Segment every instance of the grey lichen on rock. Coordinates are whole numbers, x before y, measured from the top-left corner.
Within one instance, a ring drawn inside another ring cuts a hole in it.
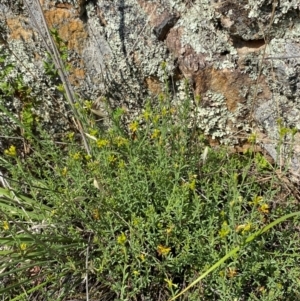
[[[130,113],[128,116],[135,116],[147,98],[163,91],[164,80],[172,80],[171,91],[175,99],[180,100],[183,92],[184,80],[188,80],[194,96],[200,96],[203,101],[192,113],[198,118],[198,126],[208,135],[228,144],[237,142],[235,133],[242,132],[246,135],[249,131],[251,118],[255,119],[257,126],[255,130],[263,132],[272,140],[276,140],[278,136],[277,118],[283,119],[286,127],[300,129],[299,110],[300,84],[299,69],[300,29],[299,13],[300,5],[298,0],[271,1],[267,0],[196,0],[192,1],[172,0],[159,1],[155,0],[97,0],[93,1],[79,0],[41,0],[47,21],[50,27],[56,27],[69,48],[69,62],[73,68],[70,77],[77,93],[83,98],[95,100],[105,96],[114,107],[126,106]],[[41,88],[51,90],[43,73],[41,62],[44,58],[44,49],[33,25],[25,6],[20,6],[18,2],[2,0],[0,7],[6,10],[6,25],[10,45],[21,43],[27,44],[26,49],[27,53],[37,53],[40,59],[31,60],[23,55],[25,49],[18,46],[26,64],[35,71]],[[265,143],[266,149],[274,155],[275,143]],[[52,113],[50,101],[45,95],[47,107],[40,107]],[[161,62],[166,62],[166,69],[162,71]],[[62,99],[58,94],[59,104],[63,106]],[[25,78],[30,83],[30,75]],[[52,118],[45,116],[47,120]]]
[[[231,113],[226,107],[226,103],[225,98],[222,94],[218,93],[213,93],[212,91],[208,91],[203,97],[201,101],[203,104],[195,109],[197,120],[197,125],[203,130],[204,134],[212,137],[212,139],[217,139],[224,143],[228,143],[228,135],[231,131],[229,123],[235,121],[234,113]]]
[[[93,46],[88,46],[93,48],[98,47],[96,52],[98,57],[94,64],[98,66],[98,71],[100,68],[106,84],[98,84],[99,93],[104,93],[110,89],[110,93],[116,104],[121,100],[132,108],[144,99],[145,89],[143,85],[144,79],[152,75],[156,75],[160,76],[159,71],[161,62],[168,59],[167,50],[164,44],[158,41],[151,27],[148,23],[148,17],[134,1],[121,2],[117,1],[105,2],[99,1],[96,8],[90,5],[87,10],[88,18],[88,26],[90,29],[90,39]],[[105,17],[105,25],[101,25],[99,21],[99,14]],[[90,58],[85,57],[87,61]]]

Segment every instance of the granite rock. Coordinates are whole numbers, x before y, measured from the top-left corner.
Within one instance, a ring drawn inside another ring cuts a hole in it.
[[[164,72],[161,68],[161,63],[166,61],[168,74],[173,83],[174,99],[181,99],[185,79],[189,82],[194,96],[201,96],[202,101],[193,113],[197,115],[199,127],[210,137],[222,143],[233,144],[238,143],[241,136],[246,137],[251,132],[257,132],[259,137],[266,137],[268,142],[260,141],[262,145],[274,160],[279,160],[276,149],[279,138],[279,125],[288,128],[300,130],[300,79],[299,75],[300,25],[300,5],[298,0],[271,1],[267,0],[229,0],[225,1],[201,0],[153,0],[149,1],[137,0],[59,0],[55,1],[40,0],[49,27],[57,29],[60,36],[65,41],[69,51],[70,79],[78,95],[83,99],[100,99],[103,95],[111,102],[112,106],[124,106],[131,112],[130,116],[135,116],[148,96],[163,92]],[[44,71],[42,62],[45,58],[45,50],[38,28],[41,22],[34,0],[14,1],[2,0],[0,6],[1,26],[3,36],[0,42],[1,49],[13,49],[25,67],[21,66],[19,72],[25,72],[29,83],[37,87],[33,89],[39,99],[42,87],[58,100],[56,105],[51,104],[51,96],[45,96],[36,109],[37,113],[47,112],[49,127],[54,126],[53,115],[57,108],[68,118],[68,110],[61,97],[55,94],[47,84],[47,78]],[[292,156],[286,156],[290,151],[282,151],[280,161],[290,165],[295,182],[299,176],[299,137],[298,133],[293,137],[286,135],[283,149],[292,147]],[[35,79],[30,75],[27,69],[35,74]],[[18,106],[18,100],[13,100],[14,105]],[[68,123],[60,121],[62,127]]]

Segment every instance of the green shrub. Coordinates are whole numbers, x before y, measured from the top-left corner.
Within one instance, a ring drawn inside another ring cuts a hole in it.
[[[182,103],[174,103],[167,88],[166,92],[156,99],[148,101],[140,115],[126,126],[124,121],[126,112],[120,108],[110,111],[110,129],[98,127],[89,105],[77,105],[89,131],[86,135],[90,142],[91,154],[87,154],[76,134],[72,132],[59,141],[54,140],[26,110],[26,120],[19,120],[19,126],[24,129],[23,136],[30,145],[27,154],[21,155],[20,145],[12,143],[4,152],[1,158],[3,173],[11,179],[5,188],[1,188],[0,214],[2,219],[1,238],[1,274],[0,291],[4,300],[66,300],[71,296],[84,298],[88,295],[95,300],[169,300],[195,280],[194,285],[182,296],[180,300],[294,300],[299,290],[299,246],[298,219],[282,223],[286,218],[295,216],[298,206],[291,193],[283,194],[287,191],[275,174],[273,165],[267,163],[254,147],[244,154],[232,153],[226,147],[210,148],[192,117],[192,100],[188,94]],[[2,104],[3,111],[11,117]],[[198,278],[207,271],[204,278]]]

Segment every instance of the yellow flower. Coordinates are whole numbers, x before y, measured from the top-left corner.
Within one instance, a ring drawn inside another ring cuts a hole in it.
[[[139,276],[140,273],[136,270],[134,270],[133,273],[134,276]]]
[[[252,226],[252,224],[251,223],[247,223],[247,224],[238,225],[236,228],[236,232],[242,232],[240,233],[244,234],[249,231],[251,230]]]
[[[61,172],[62,176],[66,177],[65,176],[67,175],[67,171],[68,171],[67,167],[64,167]]]
[[[147,110],[145,110],[142,115],[145,120],[148,121],[149,120],[151,116],[151,112],[150,112]]]
[[[84,108],[88,110],[90,110],[92,107],[93,102],[91,101],[85,100],[84,103]]]
[[[252,201],[253,202],[249,202],[250,205],[252,205],[256,206],[263,201],[263,197],[261,196],[255,196]]]
[[[85,154],[85,159],[86,161],[90,161],[92,158],[92,156],[87,154],[86,156]]]
[[[138,121],[134,121],[129,124],[129,128],[132,133],[135,133],[138,129],[139,124]]]
[[[189,182],[188,186],[190,190],[195,191],[196,184],[196,180],[194,178],[193,180]]]
[[[168,113],[168,111],[166,107],[163,107],[161,112],[162,116],[166,116]]]
[[[222,225],[222,227],[220,231],[219,232],[219,236],[222,238],[226,237],[230,232],[230,229],[226,221],[224,221]]]
[[[92,136],[96,137],[98,134],[98,130],[96,129],[91,129],[93,128],[89,129],[89,134]]]
[[[99,220],[100,218],[100,214],[98,209],[96,208],[97,209],[93,209],[92,214],[93,219],[95,220]]]
[[[72,157],[75,161],[76,159],[76,161],[81,159],[81,156],[80,152],[76,152],[78,153],[73,154]]]
[[[117,240],[118,244],[123,245],[124,245],[127,239],[125,234],[123,231],[117,238]]]
[[[12,157],[16,157],[17,153],[16,148],[14,145],[12,145],[8,148],[10,149],[7,149],[4,151],[5,155],[11,156]]]
[[[21,251],[25,251],[27,248],[27,244],[23,243],[20,244],[20,249]]]
[[[5,230],[9,230],[9,223],[6,221],[4,221],[3,224],[3,229]]]
[[[177,287],[177,285],[172,282],[172,279],[166,278],[163,280],[167,283],[168,289],[172,289],[172,287],[178,288]]]
[[[154,129],[154,130],[151,136],[152,139],[158,138],[160,135],[160,131],[158,129]]]
[[[67,134],[67,137],[71,142],[74,138],[75,133],[74,132],[70,132]]]
[[[255,133],[251,133],[251,134],[248,138],[248,142],[251,143],[255,144],[254,143],[256,142],[257,138],[257,134]]]
[[[263,286],[261,286],[257,288],[257,291],[261,292],[259,293],[264,293],[266,290],[267,289]]]
[[[144,254],[140,254],[139,257],[143,263],[144,260],[145,262],[145,255]]]
[[[126,145],[124,146],[128,145],[128,140],[126,138],[119,136],[116,137],[114,142],[116,143],[118,147],[120,147],[124,145]]]
[[[238,174],[236,173],[234,173],[233,176],[233,181],[236,182],[237,182],[238,178]]]
[[[116,161],[117,159],[115,155],[109,155],[107,159],[109,163],[112,163]]]
[[[98,139],[96,142],[97,146],[100,148],[107,146],[109,143],[109,141],[105,139]]]
[[[161,245],[160,244],[157,248],[157,252],[159,256],[167,256],[171,250],[171,248]]]
[[[267,204],[263,204],[259,207],[259,211],[265,214],[268,214],[269,212],[269,205]]]
[[[170,235],[174,228],[174,225],[172,225],[166,229],[167,236],[168,235]]]
[[[118,168],[120,169],[124,169],[125,165],[125,161],[124,160],[120,160],[118,164]]]
[[[252,227],[252,225],[253,224],[249,223],[245,225],[244,230],[243,232],[250,231]]]

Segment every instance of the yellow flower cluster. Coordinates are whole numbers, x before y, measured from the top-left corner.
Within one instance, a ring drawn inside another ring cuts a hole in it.
[[[167,284],[168,289],[170,289],[170,291],[173,287],[176,288],[179,286],[175,284],[172,282],[172,279],[166,278],[164,280]]]
[[[61,172],[62,176],[66,177],[65,176],[67,175],[68,169],[67,167],[64,167]]]
[[[246,223],[248,224],[242,224],[237,226],[236,228],[236,232],[241,232],[242,234],[246,234],[245,233],[250,231],[252,227],[252,224],[250,223]]]
[[[129,130],[133,133],[135,133],[138,129],[139,125],[138,121],[134,121],[130,123],[129,126]]]
[[[109,141],[105,139],[98,139],[96,142],[97,146],[100,148],[107,146],[109,143]]]
[[[21,251],[25,251],[27,248],[27,244],[23,243],[20,244],[20,249]]]
[[[89,130],[89,134],[94,137],[96,137],[98,135],[98,131],[99,130],[95,129],[90,128]]]
[[[122,232],[117,238],[117,243],[121,245],[124,245],[127,239],[127,238],[124,232]]]
[[[11,145],[9,148],[4,151],[5,155],[13,157],[16,157],[17,153],[16,148],[14,145]]]
[[[219,232],[219,236],[222,238],[224,238],[230,233],[230,229],[226,221],[224,221],[221,228]]]
[[[81,159],[81,155],[80,152],[76,152],[78,153],[74,153],[72,156],[72,158],[76,161],[80,160]]]
[[[110,154],[107,159],[109,163],[114,163],[117,159],[117,157],[115,155],[111,154]]]
[[[158,138],[160,135],[160,130],[156,129],[155,128],[151,136],[152,139]]]
[[[89,110],[92,108],[93,102],[88,100],[85,100],[84,103],[84,109]]]
[[[94,220],[99,220],[100,218],[100,213],[98,208],[94,209],[92,212],[92,216]]]
[[[72,141],[74,138],[75,133],[73,132],[69,132],[67,135],[68,140]]]
[[[157,248],[157,252],[159,256],[167,256],[171,250],[171,248],[161,245],[160,244]]]
[[[3,224],[3,229],[5,230],[9,230],[9,223],[6,221],[4,221]]]
[[[120,169],[124,169],[125,167],[125,161],[121,159],[120,161],[119,159],[118,168]]]
[[[255,206],[259,206],[258,209],[261,213],[266,214],[268,214],[270,210],[270,208],[268,204],[264,202],[264,200],[262,196],[255,196],[251,202],[249,202],[249,204]]]
[[[257,139],[257,134],[255,133],[251,133],[251,134],[248,138],[248,142],[253,144],[256,143]]]
[[[149,120],[151,116],[151,112],[149,110],[145,110],[142,115],[142,117],[146,120],[144,121],[148,121]]]
[[[129,142],[128,141],[126,138],[120,136],[116,136],[118,137],[115,137],[114,142],[118,147],[125,146],[127,146]]]
[[[259,207],[259,211],[265,214],[268,214],[269,212],[269,205],[264,203],[265,204],[263,204]]]

